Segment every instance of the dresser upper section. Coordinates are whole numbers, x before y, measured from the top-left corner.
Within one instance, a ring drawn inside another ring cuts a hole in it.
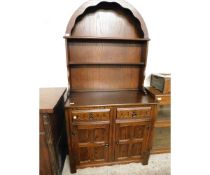
[[[89,36],[98,37],[105,37],[128,38],[144,38],[148,39],[148,33],[146,25],[142,17],[135,8],[126,2],[122,0],[89,0],[81,6],[75,12],[70,19],[66,29],[65,37],[77,36],[80,37],[91,37]]]
[[[146,66],[147,57],[148,41],[149,41],[147,28],[143,19],[136,9],[124,1],[118,0],[91,0],[84,4],[77,10],[75,12],[68,23],[65,35],[67,63],[68,77],[69,87],[71,91],[101,91],[132,90],[137,90],[142,89],[144,81],[144,74]]]

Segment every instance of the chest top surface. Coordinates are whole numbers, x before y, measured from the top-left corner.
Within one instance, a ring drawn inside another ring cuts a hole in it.
[[[39,96],[40,94],[39,101],[40,99],[39,103],[39,107],[40,113],[53,113],[54,109],[58,102],[64,94],[66,90],[66,88],[40,88],[39,91]]]

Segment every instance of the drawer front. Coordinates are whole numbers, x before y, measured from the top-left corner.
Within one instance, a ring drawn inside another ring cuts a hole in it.
[[[72,113],[72,120],[75,121],[105,121],[110,120],[110,109],[94,109],[90,110],[73,110]]]
[[[157,96],[156,99],[159,103],[159,104],[163,105],[167,105],[170,104],[170,99],[171,101],[170,95],[166,96]]]
[[[137,107],[133,108],[117,108],[117,118],[120,119],[137,119],[147,117],[151,117],[151,107]]]

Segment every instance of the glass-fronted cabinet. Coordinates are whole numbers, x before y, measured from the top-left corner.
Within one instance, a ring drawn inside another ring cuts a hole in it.
[[[152,150],[151,153],[168,153],[170,152],[171,136],[171,103],[170,98],[171,100],[171,95],[169,94],[164,94],[152,87],[148,87],[147,90],[159,103],[156,120],[155,123],[154,127],[153,140]]]

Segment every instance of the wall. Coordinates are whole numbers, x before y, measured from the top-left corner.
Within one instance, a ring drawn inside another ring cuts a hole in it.
[[[67,82],[65,60],[65,50],[63,37],[69,18],[84,0],[37,0],[31,1],[27,0],[9,1],[0,1],[0,71],[1,89],[0,94],[1,100],[0,131],[1,145],[0,153],[1,165],[1,174],[14,174],[29,175],[38,174],[39,166],[39,121],[38,117],[39,101],[39,87],[48,86],[66,86]],[[146,21],[151,39],[148,58],[147,76],[152,72],[172,72],[172,165],[172,174],[194,174],[198,175],[203,174],[210,174],[209,161],[210,150],[209,103],[210,96],[208,92],[210,88],[209,78],[210,70],[209,65],[210,51],[209,53],[210,30],[209,15],[210,17],[209,0],[127,0],[138,9]]]
[[[39,39],[37,44],[39,48],[39,52],[38,61],[40,62],[39,73],[39,83],[40,87],[51,86],[67,86],[67,72],[66,67],[65,46],[63,36],[65,32],[66,27],[71,16],[76,9],[87,0],[79,0],[75,1],[71,0],[64,0],[53,2],[55,1],[45,0],[39,10],[39,29],[36,35]],[[170,30],[171,26],[170,15],[174,15],[170,13],[170,8],[164,8],[167,7],[173,7],[165,0],[156,1],[152,2],[147,0],[136,1],[138,0],[130,0],[126,2],[128,2],[136,8],[140,13],[144,19],[148,28],[149,36],[151,39],[149,46],[148,59],[146,73],[146,78],[145,85],[149,85],[149,74],[157,72],[171,72],[171,59],[172,61],[171,52],[172,48],[171,44],[171,34]]]

